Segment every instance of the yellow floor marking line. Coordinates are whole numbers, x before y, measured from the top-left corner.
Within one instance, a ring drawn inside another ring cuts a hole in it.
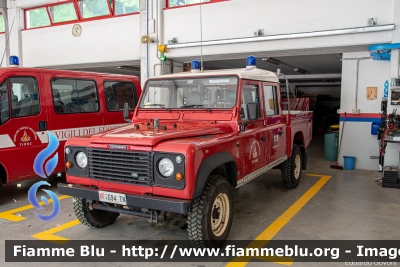
[[[265,247],[266,244],[292,219],[307,203],[326,183],[332,176],[321,175],[315,174],[307,174],[307,176],[320,177],[320,179],[305,193],[290,207],[258,236],[255,238],[255,242],[250,243],[248,247],[260,248]],[[234,258],[231,262],[226,265],[226,267],[244,267],[254,257],[248,257],[246,258],[240,258],[241,262],[234,262],[235,260],[239,260],[239,258]],[[290,262],[276,262],[284,258],[280,258],[273,262],[280,264],[288,265],[292,265],[294,260]],[[261,259],[269,261],[277,257],[264,257]]]
[[[61,225],[44,231],[31,236],[31,237],[42,240],[50,241],[61,244],[66,242],[70,240],[70,239],[63,237],[55,235],[54,234],[59,232],[77,225],[81,222],[77,219]]]
[[[26,219],[25,217],[18,215],[13,214],[15,213],[19,213],[19,212],[34,208],[32,205],[27,205],[22,207],[10,210],[3,212],[0,213],[0,219],[3,219],[15,222],[18,222]],[[72,197],[71,196],[63,195],[58,197],[59,201],[60,200]],[[52,201],[50,198],[47,202],[52,203]],[[45,203],[43,202],[39,202],[40,205],[42,205]]]

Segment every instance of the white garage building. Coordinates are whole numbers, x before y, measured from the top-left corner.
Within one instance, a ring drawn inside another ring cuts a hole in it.
[[[328,107],[340,106],[341,122],[346,111],[347,116],[339,164],[343,164],[342,154],[357,157],[356,169],[378,170],[378,161],[369,157],[378,155],[377,135],[371,135],[371,123],[380,121],[381,103],[384,92],[384,83],[399,76],[400,10],[400,0],[324,0],[285,1],[273,0],[139,0],[1,0],[4,24],[0,23],[0,49],[5,54],[2,66],[8,66],[8,56],[19,56],[20,67],[44,67],[101,71],[140,75],[142,82],[148,77],[165,73],[181,71],[185,63],[202,56],[205,68],[224,68],[245,66],[245,57],[251,54],[257,56],[259,68],[274,70],[279,68],[296,81],[308,81],[300,84],[298,88],[309,94],[331,95],[327,100],[338,101]],[[390,60],[375,60],[371,58],[369,47],[382,44],[390,55]],[[397,145],[388,144],[385,165],[397,166],[399,158]],[[160,53],[156,47],[161,44],[167,44],[166,63],[160,63]],[[366,93],[367,87],[377,87],[377,97],[373,100],[367,100]],[[387,109],[389,113],[398,106],[389,104]]]

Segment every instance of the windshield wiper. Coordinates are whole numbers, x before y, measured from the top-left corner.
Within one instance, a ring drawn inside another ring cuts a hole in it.
[[[197,107],[206,109],[207,111],[211,111],[210,108],[203,107],[205,106],[203,105],[197,104],[199,105],[184,105],[179,108],[197,108]]]
[[[179,108],[185,108],[200,107],[204,107],[204,105],[199,105],[201,104],[197,105],[184,105]]]
[[[168,111],[170,111],[170,108],[165,108],[165,104],[161,104],[155,103],[153,104],[151,104],[145,105],[145,109],[147,107],[154,106],[158,106],[162,108],[164,108]]]

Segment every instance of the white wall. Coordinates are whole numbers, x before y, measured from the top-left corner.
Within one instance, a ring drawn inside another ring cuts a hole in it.
[[[3,57],[3,54],[5,50],[6,42],[5,34],[0,34],[0,46],[1,58]],[[3,62],[1,66],[4,67],[8,66],[6,62],[10,59],[7,58],[5,54],[4,53],[4,57]],[[1,59],[0,60],[1,62]]]
[[[223,2],[201,5],[203,28],[203,40],[229,39],[234,38],[252,37],[255,30],[259,28],[264,29],[266,35],[297,33],[359,27],[367,27],[367,17],[377,17],[379,25],[393,23],[393,4],[395,0],[373,0],[369,1],[357,0],[348,1],[344,0],[328,0],[324,1],[308,0],[303,1],[289,0],[284,1],[274,0],[234,0]],[[139,15],[84,22],[80,23],[83,29],[81,37],[73,37],[71,33],[72,24],[38,29],[26,30],[22,31],[20,38],[13,37],[13,41],[22,43],[20,50],[23,66],[53,66],[99,62],[107,62],[125,60],[143,60],[146,52],[141,46],[140,39],[144,32],[140,27],[145,25],[145,18],[143,13],[141,23]],[[228,45],[219,45],[203,47],[203,54],[208,55],[221,55],[233,53],[243,53],[281,51],[293,51],[301,49],[315,49],[315,53],[324,53],[326,48],[335,47],[351,46],[390,42],[392,38],[392,31],[381,32],[296,39]],[[180,43],[200,41],[200,5],[164,10],[164,36],[165,43],[173,37],[178,37]],[[46,0],[9,0],[10,7],[21,11],[25,8],[62,1]],[[171,59],[179,57],[197,57],[200,53],[200,47],[172,49],[166,56]],[[155,57],[157,42],[149,45],[150,57]],[[149,67],[149,75],[154,64]],[[19,25],[20,29],[23,21],[19,21]],[[142,14],[145,6],[141,5]],[[154,33],[153,39],[157,39]],[[155,16],[156,12],[150,13]]]
[[[72,28],[73,24],[26,30],[22,31],[21,35],[22,43],[23,67],[44,66],[51,66],[86,63],[105,62],[136,60],[140,59],[140,46],[139,15],[126,16],[78,23],[82,26],[82,34],[78,37],[72,36]]]
[[[202,5],[203,41],[238,38],[252,37],[255,30],[259,28],[264,30],[266,35],[284,34],[319,31],[367,26],[367,18],[377,17],[379,25],[393,23],[393,0],[354,0],[350,1],[344,0],[327,0],[323,1],[307,0],[303,1],[291,0],[282,1],[278,0],[234,0],[231,1]],[[392,37],[391,31],[375,33],[366,33],[343,36],[307,38],[292,40],[283,40],[251,43],[228,45],[220,45],[203,47],[203,55],[216,54],[223,54],[243,52],[287,50],[369,44],[390,42]],[[200,6],[195,6],[165,10],[165,40],[169,40],[173,37],[178,37],[179,43],[200,41]],[[192,56],[200,54],[200,47],[188,48],[171,49],[170,55],[176,57]]]
[[[56,3],[59,2],[63,2],[63,0],[17,0],[17,6],[20,8],[27,8],[39,6],[42,6],[46,4]]]
[[[381,111],[381,102],[384,92],[384,84],[386,80],[389,80],[391,65],[389,61],[382,61],[369,59],[360,61],[359,69],[358,98],[357,105],[361,113],[372,113],[378,115]],[[370,156],[379,156],[377,140],[377,136],[371,134],[371,126],[372,122],[354,122],[349,120],[345,122],[345,128],[343,134],[342,146],[339,158],[339,163],[343,164],[343,156],[356,156],[356,168],[361,169],[378,170],[378,160],[370,159]],[[347,114],[351,114],[352,110],[355,106],[356,65],[356,60],[343,60],[342,67],[341,109],[341,113],[347,112]],[[366,100],[366,87],[375,86],[378,88],[377,100]],[[360,52],[358,53],[347,53],[343,54],[343,58],[357,58],[370,56],[368,52]],[[340,127],[343,128],[343,122]]]

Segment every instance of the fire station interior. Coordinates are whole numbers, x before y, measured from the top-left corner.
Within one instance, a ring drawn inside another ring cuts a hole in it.
[[[308,157],[307,169],[302,171],[301,182],[296,189],[284,189],[280,170],[271,170],[246,185],[234,190],[234,215],[229,239],[234,240],[274,239],[281,240],[379,240],[398,238],[398,219],[400,203],[397,189],[379,187],[375,181],[382,175],[377,171],[358,170],[348,171],[329,168],[335,161],[324,159],[324,135],[331,130],[330,126],[340,123],[337,111],[340,107],[342,62],[340,53],[335,54],[262,57],[257,57],[257,67],[274,72],[278,69],[287,77],[297,98],[309,98],[309,110],[314,111],[313,139],[307,149]],[[64,240],[187,240],[187,224],[178,215],[171,215],[164,223],[150,224],[147,219],[121,214],[113,224],[104,229],[91,229],[79,223],[75,216],[70,198],[62,199],[60,215],[52,221],[42,222],[37,219],[31,210],[17,209],[23,205],[29,205],[26,199],[27,191],[38,179],[3,185],[3,191],[0,200],[0,225],[8,226],[0,228],[0,234],[9,240],[18,239],[46,240],[53,238],[60,238]],[[233,68],[244,68],[246,57],[204,61],[204,70],[211,70]],[[83,70],[124,74],[140,76],[139,65],[132,64],[129,68],[116,65],[96,67],[75,68],[75,70]],[[56,190],[58,181],[65,182],[65,177],[54,177],[50,179],[52,189]],[[225,266],[225,264],[209,262],[202,265],[186,263],[179,266]],[[292,266],[322,266],[321,263],[294,262]],[[188,65],[193,58],[175,59],[174,64]],[[279,264],[271,262],[253,263],[247,266],[274,266]],[[281,94],[286,95],[285,81],[281,80]],[[344,263],[332,263],[328,266],[342,266]],[[120,263],[119,266],[131,266],[132,263]],[[163,266],[177,266],[173,263],[163,263]],[[71,263],[67,266],[82,266],[77,263]],[[17,216],[22,216],[28,220],[19,220]],[[147,266],[161,266],[155,263]],[[17,231],[5,229],[18,229]]]

